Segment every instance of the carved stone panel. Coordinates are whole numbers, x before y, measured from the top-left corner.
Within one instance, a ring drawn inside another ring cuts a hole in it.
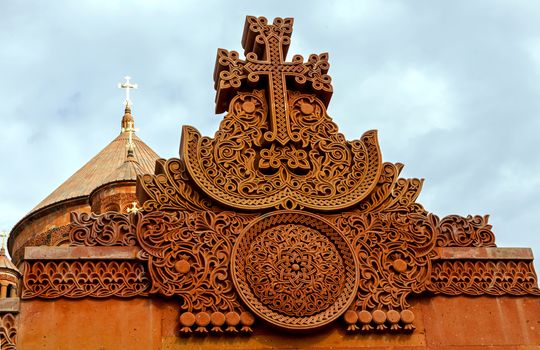
[[[317,215],[296,211],[279,211],[260,216],[247,226],[238,239],[233,251],[231,265],[232,277],[237,291],[245,303],[253,312],[266,321],[274,325],[293,330],[312,329],[328,324],[344,313],[354,299],[358,283],[358,274],[356,258],[352,248],[345,238],[328,221]]]

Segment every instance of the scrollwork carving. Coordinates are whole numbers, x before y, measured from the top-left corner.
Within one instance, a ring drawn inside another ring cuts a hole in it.
[[[92,213],[77,213],[75,212],[71,214],[71,224],[69,227],[69,235],[70,245],[77,246],[133,246],[137,244],[134,227],[131,218],[132,214],[124,214],[117,212],[108,212],[99,215]]]
[[[492,227],[488,222],[489,215],[481,216],[477,215],[473,216],[462,217],[457,215],[451,215],[441,219],[440,225],[441,229],[441,233],[437,239],[437,245],[443,247],[495,247],[495,234],[491,231]]]
[[[434,250],[436,238],[439,232],[438,219],[435,215],[422,215],[414,213],[383,212],[381,213],[346,213],[330,218],[345,235],[351,243],[359,261],[360,279],[355,308],[359,310],[372,310],[381,308],[403,310],[410,308],[407,298],[411,293],[424,291],[429,280],[431,268],[431,260],[436,254]]]
[[[191,177],[206,194],[226,206],[246,210],[273,208],[310,208],[324,211],[340,209],[354,205],[367,196],[377,183],[381,168],[380,155],[375,131],[368,132],[358,141],[346,142],[342,134],[337,133],[337,127],[326,114],[324,105],[312,95],[290,92],[291,137],[296,141],[283,145],[272,143],[268,144],[264,139],[265,130],[270,127],[265,118],[266,103],[260,90],[253,93],[240,93],[232,100],[230,109],[214,138],[203,137],[193,128],[184,126],[181,151]]]
[[[215,311],[244,311],[237,299],[232,282],[229,275],[229,265],[232,247],[237,236],[244,226],[247,217],[236,215],[230,212],[223,212],[218,214],[211,212],[178,212],[174,213],[152,212],[140,217],[137,223],[137,236],[142,249],[140,257],[147,262],[148,272],[152,282],[151,293],[157,293],[166,296],[179,296],[182,301],[182,310],[189,312],[210,310]]]
[[[200,195],[198,191],[192,186],[188,176],[184,162],[181,159],[173,158],[168,160],[160,159],[156,162],[156,175],[142,175],[137,178],[137,196],[145,211],[176,211],[211,210],[213,206],[210,200]]]

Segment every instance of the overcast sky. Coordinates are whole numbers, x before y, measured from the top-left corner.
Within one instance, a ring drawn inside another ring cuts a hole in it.
[[[204,134],[213,135],[222,116],[214,115],[213,71],[217,47],[239,51],[245,15],[295,17],[290,55],[329,52],[334,90],[329,112],[349,140],[359,138],[366,130],[377,129],[384,160],[406,164],[402,176],[426,178],[419,202],[439,216],[451,214],[489,214],[499,246],[531,247],[540,261],[540,154],[540,1],[527,1],[266,1],[272,5],[258,5],[251,1],[204,2],[200,1],[33,1],[1,0],[0,9],[0,229],[9,230],[24,215],[119,134],[124,92],[116,88],[124,75],[131,75],[140,88],[132,93],[133,109],[140,137],[163,158],[177,157],[181,124],[195,125]]]

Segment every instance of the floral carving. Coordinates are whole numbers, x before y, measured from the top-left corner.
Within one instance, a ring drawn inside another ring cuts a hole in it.
[[[240,60],[237,52],[219,49],[217,57],[214,75],[216,94],[216,112],[220,113],[227,110],[234,93],[247,84],[258,84],[267,90],[269,102],[271,101],[269,114],[270,120],[269,129],[264,135],[264,139],[270,142],[275,141],[284,146],[290,141],[300,141],[289,118],[290,114],[287,93],[287,80],[294,80],[296,88],[313,91],[327,106],[332,94],[331,77],[326,74],[329,68],[328,54],[310,55],[308,62],[304,63],[301,55],[295,55],[290,63],[285,61],[292,31],[293,18],[275,18],[272,26],[268,24],[266,18],[249,16],[246,19],[242,44],[245,50],[246,60]]]
[[[88,296],[102,298],[114,296],[119,297],[129,297],[147,295],[150,285],[149,281],[141,263],[125,261],[121,262],[89,261],[79,262],[57,261],[44,262],[38,261],[36,262],[25,262],[23,270],[23,287],[22,298],[26,299],[39,297],[48,299],[61,297],[74,298],[79,298]]]
[[[229,110],[213,138],[203,137],[192,127],[184,126],[180,153],[190,177],[207,196],[224,206],[246,210],[279,209],[314,209],[324,211],[338,210],[353,206],[367,196],[376,185],[381,171],[381,159],[375,131],[369,131],[359,140],[347,142],[326,112],[332,91],[331,80],[327,73],[329,67],[327,54],[312,55],[305,64],[301,55],[294,56],[292,62],[284,62],[292,30],[292,19],[276,18],[271,26],[265,18],[247,17],[243,42],[247,60],[238,59],[238,53],[219,49],[215,73],[217,112]],[[295,89],[306,93],[287,89],[287,82],[294,80]],[[247,85],[252,88],[245,92]]]
[[[431,259],[435,257],[435,241],[439,231],[437,217],[430,214],[426,216],[413,213],[382,213],[347,213],[330,218],[344,234],[352,244],[356,255],[359,261],[360,279],[357,295],[354,307],[360,310],[370,310],[382,308],[404,310],[409,308],[407,297],[412,293],[424,291],[429,280],[431,268]]]
[[[437,239],[437,245],[443,247],[451,247],[455,246],[468,247],[495,247],[495,235],[491,230],[492,226],[488,222],[489,216],[478,216],[480,215],[463,217],[455,215],[451,215],[443,218],[440,223],[441,233]]]
[[[5,350],[16,350],[16,339],[17,333],[16,318],[12,313],[7,313],[0,316],[0,349]]]
[[[156,166],[155,175],[142,175],[137,178],[137,196],[140,203],[143,203],[143,209],[147,211],[177,211],[212,210],[212,203],[205,197],[201,196],[197,190],[192,186],[183,160],[174,158],[168,160],[160,159],[156,162]]]
[[[247,256],[245,269],[247,281],[251,286],[257,298],[265,305],[275,311],[281,312],[290,316],[310,316],[323,310],[333,304],[343,289],[345,274],[343,262],[337,250],[329,240],[318,232],[306,226],[294,224],[284,224],[272,228],[262,233],[254,239]]]
[[[139,217],[137,224],[137,235],[139,243],[142,248],[140,257],[147,262],[148,273],[152,282],[151,293],[158,293],[165,296],[179,296],[182,301],[182,310],[191,312],[208,310],[217,311],[242,311],[229,276],[229,265],[233,244],[239,232],[243,229],[246,218],[230,212],[223,212],[218,214],[211,212],[178,212],[174,213],[152,212]]]
[[[342,134],[337,132],[337,127],[326,114],[324,105],[315,96],[290,92],[290,115],[291,133],[296,141],[282,145],[265,141],[263,136],[270,126],[266,118],[266,102],[261,90],[251,93],[240,93],[232,100],[230,109],[214,138],[202,137],[193,127],[184,127],[181,152],[191,177],[206,194],[226,206],[250,210],[270,208],[308,208],[326,211],[340,209],[354,205],[367,196],[377,183],[381,169],[380,154],[375,131],[368,132],[358,141],[346,142]]]
[[[95,246],[132,246],[137,244],[134,228],[130,218],[130,214],[124,214],[117,212],[109,212],[99,215],[92,213],[77,213],[75,212],[71,214],[71,224],[69,228],[70,245]]]
[[[137,246],[139,261],[32,261],[24,263],[24,298],[128,297],[153,294],[180,300],[179,331],[183,333],[223,333],[250,332],[256,315],[271,324],[289,330],[306,330],[324,326],[342,316],[349,331],[409,331],[414,329],[414,314],[408,301],[413,294],[480,295],[540,295],[532,263],[518,259],[466,260],[441,260],[443,247],[493,247],[496,243],[486,216],[449,216],[441,219],[425,210],[416,200],[422,188],[422,180],[399,178],[403,164],[382,162],[376,131],[368,131],[358,140],[347,142],[326,112],[332,91],[327,54],[311,55],[307,62],[295,55],[290,63],[285,60],[292,30],[292,19],[276,19],[272,25],[263,18],[247,17],[242,43],[247,57],[243,61],[237,52],[219,49],[215,71],[216,111],[228,111],[213,138],[203,137],[192,127],[184,126],[179,159],[158,160],[155,174],[140,176],[137,183],[137,196],[143,208],[137,213],[74,214],[70,226],[31,238],[26,245],[65,243],[68,229],[71,246]]]
[[[434,262],[428,289],[431,293],[451,295],[471,295],[475,296],[482,295],[540,295],[540,289],[538,289],[537,278],[531,261],[446,261],[443,260]]]
[[[251,310],[270,323],[288,329],[309,329],[319,327],[332,321],[345,311],[354,298],[357,282],[356,260],[348,243],[328,222],[319,216],[303,212],[291,211],[279,211],[274,213],[263,215],[254,221],[245,229],[235,245],[231,267],[232,275],[237,291]]]

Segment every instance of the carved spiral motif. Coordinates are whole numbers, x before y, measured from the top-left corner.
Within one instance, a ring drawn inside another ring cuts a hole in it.
[[[261,216],[244,229],[234,248],[231,264],[232,277],[238,293],[251,310],[269,323],[288,329],[310,329],[319,327],[329,323],[344,313],[354,298],[358,283],[356,259],[349,244],[334,227],[321,217],[314,214],[297,211],[281,211]]]

